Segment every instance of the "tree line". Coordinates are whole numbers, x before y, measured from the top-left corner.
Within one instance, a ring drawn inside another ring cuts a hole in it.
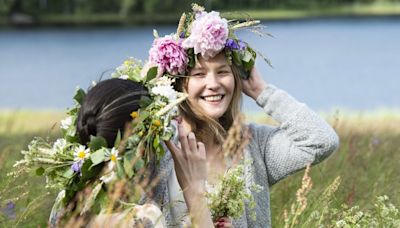
[[[123,16],[134,14],[156,14],[161,13],[176,14],[190,10],[190,5],[191,1],[183,0],[0,0],[0,14],[7,15],[17,12],[34,15],[51,14],[65,14],[69,15],[82,14],[119,14]],[[376,2],[395,2],[400,3],[400,0],[200,0],[195,2],[204,6],[208,10],[238,10],[267,9],[305,9],[311,7],[328,7],[359,3],[362,4],[368,4]]]

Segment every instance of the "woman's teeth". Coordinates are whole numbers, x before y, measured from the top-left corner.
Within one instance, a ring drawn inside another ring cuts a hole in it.
[[[215,101],[220,101],[221,100],[223,96],[221,95],[216,95],[214,96],[206,96],[203,98],[207,101],[212,101],[210,102]]]

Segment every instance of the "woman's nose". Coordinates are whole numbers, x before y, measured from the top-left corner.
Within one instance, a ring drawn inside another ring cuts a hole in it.
[[[219,79],[216,74],[212,73],[208,73],[210,74],[207,74],[206,81],[206,88],[211,89],[215,89],[220,87],[220,83]]]

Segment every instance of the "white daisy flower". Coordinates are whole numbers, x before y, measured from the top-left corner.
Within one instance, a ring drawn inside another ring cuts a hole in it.
[[[74,156],[74,161],[83,161],[88,158],[89,158],[90,154],[90,150],[89,148],[85,149],[85,146],[81,145],[79,147],[75,149]]]
[[[107,150],[105,154],[106,155],[106,159],[108,159],[105,161],[109,161],[108,166],[108,170],[111,171],[114,167],[118,159],[119,159],[118,156],[119,151],[115,148],[114,147],[110,150],[112,151],[108,150]]]
[[[73,117],[69,116],[68,117],[61,121],[61,128],[66,130],[71,126],[72,122],[72,118]]]
[[[122,75],[118,78],[121,79],[126,80],[130,77],[127,75]]]

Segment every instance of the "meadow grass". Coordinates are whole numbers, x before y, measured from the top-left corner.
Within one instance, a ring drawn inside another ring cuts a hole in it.
[[[366,113],[324,114],[323,116],[328,120],[338,133],[340,137],[340,148],[332,156],[322,163],[311,168],[310,174],[313,184],[308,196],[308,205],[299,220],[299,224],[305,223],[305,219],[312,213],[321,207],[321,196],[325,189],[333,182],[336,177],[340,176],[342,181],[338,189],[331,197],[331,206],[339,208],[343,203],[352,206],[357,205],[366,210],[373,208],[377,196],[384,195],[389,196],[391,202],[398,208],[400,204],[400,127],[400,112],[380,112],[378,113]],[[38,177],[33,173],[14,178],[6,175],[14,169],[12,169],[14,162],[22,158],[20,151],[25,149],[34,136],[46,138],[50,141],[59,136],[58,123],[64,116],[63,112],[45,111],[0,111],[0,227],[45,227],[56,193],[45,189],[45,181],[43,177]],[[296,200],[296,191],[300,188],[303,171],[289,177],[272,187],[271,196],[272,224],[276,227],[283,227],[284,210],[289,209]],[[273,120],[265,118],[260,115],[250,114],[247,121],[262,123],[274,124]]]

